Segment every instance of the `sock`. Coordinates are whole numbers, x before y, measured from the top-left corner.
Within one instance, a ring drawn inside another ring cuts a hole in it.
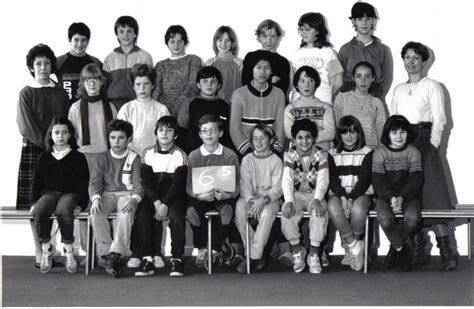
[[[145,256],[144,255],[143,260],[148,260],[146,261],[152,262],[153,260],[154,259],[150,256]]]
[[[300,251],[302,248],[301,244],[299,243],[298,243],[294,245],[290,244],[290,248],[292,253],[296,253]]]
[[[348,245],[349,248],[354,248],[354,247],[357,243],[356,239],[354,239],[354,241],[349,244]]]
[[[310,246],[309,255],[319,254],[320,248],[321,247],[316,247],[312,245]]]
[[[50,243],[51,242],[48,242],[40,244],[42,245],[42,250],[43,252],[47,251],[51,251],[49,252],[53,251],[51,250],[52,248],[50,247],[52,247]]]
[[[73,252],[73,244],[64,244],[65,251],[69,253],[69,252]]]

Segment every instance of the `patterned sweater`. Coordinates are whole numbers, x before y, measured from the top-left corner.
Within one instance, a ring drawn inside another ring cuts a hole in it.
[[[284,164],[282,182],[283,195],[285,202],[294,202],[294,196],[295,192],[307,193],[311,193],[314,195],[314,199],[323,200],[329,186],[329,172],[327,160],[327,153],[314,146],[311,152],[308,156],[302,156],[296,148],[292,147],[284,153]]]
[[[375,191],[379,198],[383,199],[389,202],[393,196],[402,196],[405,203],[420,196],[423,180],[423,175],[421,157],[420,152],[412,145],[408,145],[401,149],[393,149],[381,144],[381,146],[375,150],[373,156],[372,181]]]

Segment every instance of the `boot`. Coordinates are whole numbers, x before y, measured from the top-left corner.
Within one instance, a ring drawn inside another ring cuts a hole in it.
[[[416,265],[424,266],[428,264],[430,257],[430,256],[426,251],[427,240],[424,232],[420,230],[420,232],[416,234],[413,238],[412,244],[413,248],[413,264]]]
[[[440,253],[443,265],[444,270],[449,271],[451,271],[455,269],[457,265],[453,255],[449,244],[449,240],[448,236],[444,236],[442,237],[436,237],[436,238],[438,245],[437,245],[440,250]]]

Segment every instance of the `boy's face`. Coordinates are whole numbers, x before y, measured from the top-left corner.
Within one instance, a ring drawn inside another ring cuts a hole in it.
[[[175,130],[171,127],[165,126],[161,126],[156,130],[156,135],[157,141],[161,148],[169,149],[170,148],[174,145],[176,138],[177,140],[177,135],[175,134]]]
[[[275,52],[278,46],[278,45],[280,38],[277,33],[277,31],[273,28],[269,29],[262,29],[261,34],[257,37],[257,41],[261,44],[263,49],[268,51],[272,51]]]
[[[101,79],[97,77],[90,77],[84,80],[84,87],[89,97],[90,96],[97,96],[100,94],[102,85],[103,84]]]
[[[306,154],[310,152],[315,142],[315,138],[312,135],[310,131],[308,131],[300,130],[295,137],[295,141],[296,147],[299,151]]]
[[[221,36],[216,42],[216,46],[219,54],[221,55],[225,55],[232,54],[231,50],[232,42],[229,37],[227,32],[224,32]]]
[[[126,133],[122,131],[111,131],[109,135],[109,141],[111,148],[115,154],[123,154],[127,149],[128,144],[131,140],[131,137],[127,137]]]
[[[181,56],[185,54],[185,48],[186,46],[184,41],[182,38],[181,34],[177,33],[175,35],[170,38],[167,44],[168,47],[172,55],[176,57]]]
[[[371,35],[372,32],[374,27],[375,21],[374,17],[370,17],[364,16],[365,17],[360,17],[352,19],[352,22],[358,34],[363,35]]]
[[[34,74],[34,77],[35,81],[41,84],[45,84],[49,83],[49,77],[51,73],[52,67],[52,65],[50,59],[44,56],[36,56],[33,62],[33,66],[32,70]]]
[[[134,28],[127,26],[119,26],[117,29],[117,37],[121,46],[128,47],[133,46],[135,43],[136,36]]]
[[[417,74],[421,74],[423,66],[423,61],[421,56],[416,53],[413,49],[408,49],[405,54],[403,58],[405,68],[408,74],[413,74],[411,75]]]
[[[70,51],[72,55],[77,56],[83,56],[86,52],[87,47],[89,42],[86,36],[78,34],[74,34],[71,38],[70,43],[71,48]]]
[[[261,60],[254,66],[253,73],[253,80],[258,84],[265,84],[268,80],[270,77],[272,73],[270,62],[266,60]]]
[[[210,98],[214,98],[220,86],[216,77],[214,75],[213,77],[200,79],[198,84],[197,82],[197,86],[200,90],[200,94],[204,97]]]
[[[135,78],[134,83],[134,90],[138,99],[141,100],[148,100],[151,98],[151,94],[153,89],[153,84],[151,80],[146,76],[140,76]]]
[[[209,146],[214,146],[218,144],[219,142],[219,138],[223,136],[223,132],[219,130],[218,125],[217,123],[213,122],[207,122],[209,123],[202,124],[199,130],[199,135],[204,145]]]
[[[298,91],[302,97],[313,97],[316,89],[316,85],[315,80],[309,77],[306,72],[302,71],[298,81]]]
[[[370,69],[366,67],[362,66],[359,66],[355,71],[354,76],[353,74],[353,79],[357,91],[363,93],[368,93],[370,87],[374,80],[374,78]]]

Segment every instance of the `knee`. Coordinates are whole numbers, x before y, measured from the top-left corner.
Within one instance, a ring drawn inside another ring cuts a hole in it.
[[[201,226],[200,225],[200,218],[195,208],[191,206],[192,207],[188,207],[186,211],[186,218],[191,225],[195,227]]]
[[[337,217],[338,212],[342,211],[342,206],[339,197],[335,196],[331,196],[333,197],[329,198],[328,204],[327,208],[329,216],[333,218],[333,217]]]
[[[173,208],[170,208],[168,214],[169,220],[169,224],[172,226],[180,225],[184,225],[184,215],[178,211]]]
[[[230,222],[233,216],[233,209],[231,205],[225,204],[219,212],[220,213],[221,221],[223,225],[228,225]]]

